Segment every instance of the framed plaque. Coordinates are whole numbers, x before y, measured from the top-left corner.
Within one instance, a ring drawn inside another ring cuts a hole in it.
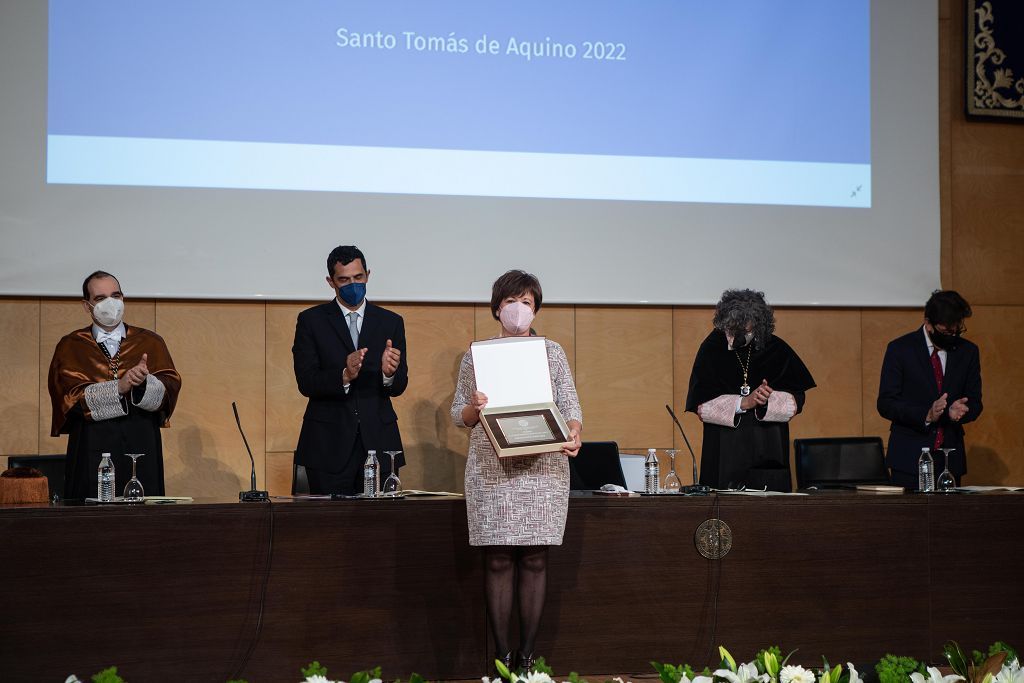
[[[544,337],[511,337],[472,343],[472,350],[477,389],[488,396],[488,404],[480,413],[481,423],[499,458],[531,455],[559,450],[570,440],[568,427],[554,403]]]

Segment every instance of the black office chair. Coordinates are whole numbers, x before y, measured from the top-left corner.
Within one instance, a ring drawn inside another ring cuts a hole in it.
[[[625,488],[626,484],[621,465],[617,442],[583,442],[576,458],[569,458],[570,474],[570,490],[593,490],[598,489],[605,484],[617,484]]]
[[[306,470],[304,466],[293,463],[293,476],[291,492],[292,495],[308,495],[310,491]]]
[[[51,500],[55,493],[63,497],[66,455],[61,453],[56,455],[14,455],[8,456],[8,468],[23,467],[31,467],[40,471],[47,477],[49,493]]]
[[[883,443],[880,437],[834,437],[828,438],[794,439],[797,485],[801,489],[810,487],[825,488],[838,488],[864,484],[889,484],[889,478],[884,459]]]

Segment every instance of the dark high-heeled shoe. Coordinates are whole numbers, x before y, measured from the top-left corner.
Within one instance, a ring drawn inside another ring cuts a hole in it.
[[[504,653],[498,652],[495,653],[495,660],[500,662],[507,668],[509,672],[515,673],[514,664],[514,652],[510,650]],[[493,667],[494,679],[501,679],[501,674],[496,665]]]
[[[534,668],[537,658],[534,653],[524,654],[520,652],[518,654],[517,670],[527,676]]]

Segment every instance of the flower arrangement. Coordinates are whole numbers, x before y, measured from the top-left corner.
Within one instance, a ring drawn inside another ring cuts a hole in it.
[[[795,650],[783,657],[779,648],[774,646],[759,651],[753,660],[740,664],[725,647],[719,647],[720,663],[714,671],[707,667],[698,673],[688,664],[679,665],[651,662],[662,683],[864,683],[853,663],[832,666],[822,657],[822,668],[809,668],[788,663]],[[957,642],[951,641],[945,645],[943,653],[953,673],[945,674],[935,667],[928,667],[914,659],[887,654],[874,667],[880,683],[1024,683],[1024,673],[1017,652],[1003,641],[996,642],[985,653],[975,650],[968,657]],[[532,671],[516,672],[510,670],[499,660],[494,661],[500,677],[493,680],[484,676],[481,683],[556,683],[552,671],[543,658],[538,658]],[[327,669],[318,660],[301,669],[302,683],[346,683],[340,679],[329,679]],[[347,683],[383,683],[381,667],[353,674]],[[91,677],[92,683],[126,683],[117,673],[117,667],[111,667]],[[423,677],[413,673],[407,681],[395,680],[394,683],[427,683]],[[574,672],[564,679],[564,683],[589,683]],[[617,676],[603,683],[632,683]],[[65,683],[82,683],[75,675],[68,677]],[[241,679],[227,683],[248,683]]]

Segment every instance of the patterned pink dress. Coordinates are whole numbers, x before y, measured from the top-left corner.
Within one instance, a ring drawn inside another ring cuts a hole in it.
[[[561,545],[567,513],[569,487],[569,472],[567,456],[559,452],[528,456],[499,459],[481,425],[477,424],[472,428],[465,474],[465,488],[470,544],[474,546],[499,545],[527,546],[536,545]],[[555,403],[564,419],[582,421],[582,414],[568,361],[560,344],[545,339]],[[461,428],[466,426],[462,418],[462,409],[472,403],[472,396],[476,389],[472,353],[466,353],[461,363],[458,382],[451,410],[452,421]]]

